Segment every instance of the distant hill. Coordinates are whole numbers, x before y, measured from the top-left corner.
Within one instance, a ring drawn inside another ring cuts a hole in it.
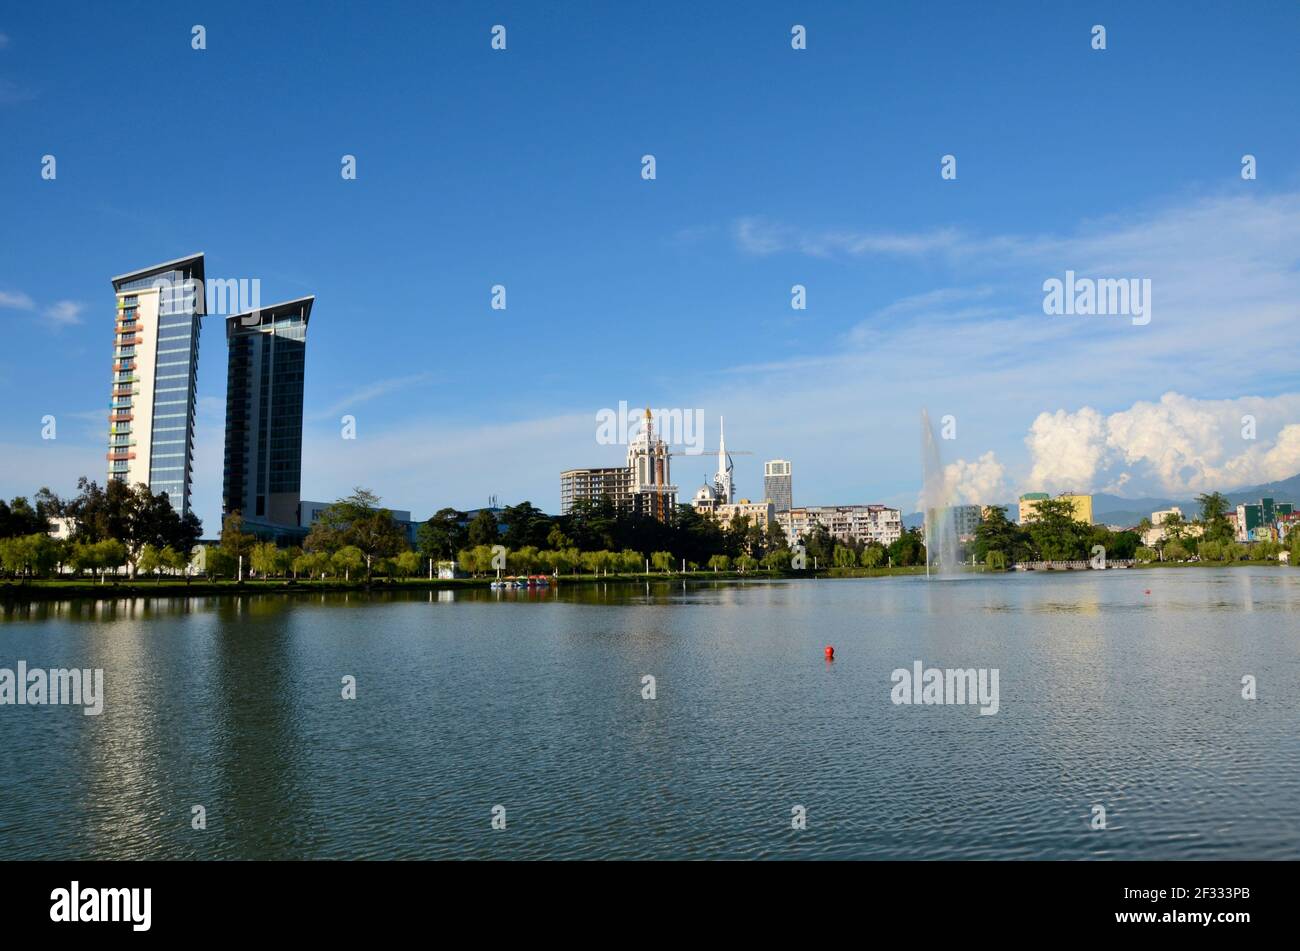
[[[1153,498],[1129,499],[1102,493],[1093,496],[1094,521],[1108,524],[1133,525],[1154,511],[1178,506],[1189,519],[1199,514],[1201,508],[1194,498],[1179,499]],[[1264,484],[1254,485],[1223,492],[1232,506],[1244,503],[1257,502],[1263,497],[1271,497],[1278,501],[1300,502],[1300,473],[1287,479]]]
[[[1176,507],[1180,508],[1189,519],[1199,515],[1200,508],[1193,498],[1180,499],[1156,497],[1128,498],[1105,493],[1093,494],[1094,522],[1131,527],[1155,511]],[[1271,497],[1278,501],[1300,502],[1300,473],[1287,479],[1223,492],[1232,506],[1243,503],[1256,502],[1263,497]],[[904,528],[922,527],[924,519],[922,512],[916,512],[903,516]],[[1008,517],[1015,521],[1017,517],[1018,501],[998,503],[1006,507]]]

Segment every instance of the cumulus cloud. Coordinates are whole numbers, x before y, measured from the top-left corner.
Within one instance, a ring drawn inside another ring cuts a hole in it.
[[[951,497],[956,504],[987,504],[1003,497],[1007,490],[1005,467],[997,460],[994,452],[990,450],[974,461],[958,460],[946,467],[945,474]]]
[[[1139,401],[1128,408],[1106,415],[1086,406],[1074,412],[1041,413],[1034,421],[1026,440],[1031,456],[1030,487],[1050,491],[1105,491],[1132,495],[1142,492],[1189,494],[1279,480],[1300,473],[1300,422],[1300,394],[1205,401],[1170,391],[1157,402]]]

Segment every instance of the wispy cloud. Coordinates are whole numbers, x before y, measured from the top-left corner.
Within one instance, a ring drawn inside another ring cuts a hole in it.
[[[12,292],[0,291],[0,308],[5,308],[29,311],[35,309],[35,303],[29,295],[21,292]]]
[[[81,323],[81,314],[84,309],[84,305],[78,302],[67,300],[59,300],[50,305],[44,312],[46,318],[58,326],[67,326]]]
[[[36,98],[35,92],[19,85],[11,80],[0,78],[0,105],[11,105],[30,101]]]
[[[769,255],[784,252],[795,252],[816,257],[830,257],[841,254],[854,257],[867,255],[918,256],[940,251],[956,251],[962,246],[964,239],[956,229],[943,229],[927,232],[904,233],[860,232],[849,230],[807,230],[771,222],[761,217],[744,217],[735,222],[733,232],[737,244],[746,254]]]
[[[391,393],[413,388],[429,381],[434,377],[429,373],[421,373],[375,381],[358,388],[336,402],[327,409],[315,414],[313,418],[319,420],[331,418],[359,405]]]

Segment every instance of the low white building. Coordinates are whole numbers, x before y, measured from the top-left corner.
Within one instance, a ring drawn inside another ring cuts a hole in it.
[[[784,531],[790,544],[794,545],[819,525],[823,525],[836,541],[878,542],[886,547],[902,537],[902,511],[881,505],[816,506],[793,508],[787,512],[776,513],[776,521]]]

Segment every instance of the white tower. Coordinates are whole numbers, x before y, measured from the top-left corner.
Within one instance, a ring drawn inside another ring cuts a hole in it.
[[[733,478],[734,465],[730,457],[726,452],[725,447],[724,420],[720,416],[720,434],[718,460],[718,470],[714,477],[714,481],[720,501],[724,504],[732,504],[735,500]]]

